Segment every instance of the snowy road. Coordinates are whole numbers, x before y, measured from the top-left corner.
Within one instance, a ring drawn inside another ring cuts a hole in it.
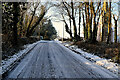
[[[59,43],[58,43],[54,41],[45,41],[47,42],[42,42],[38,43],[34,49],[23,58],[25,59],[21,60],[21,61],[17,67],[9,73],[8,78],[117,78],[118,76],[99,66],[89,61],[78,54],[75,53],[70,50]]]

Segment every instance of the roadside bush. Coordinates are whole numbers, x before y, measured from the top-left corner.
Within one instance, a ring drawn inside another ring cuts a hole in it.
[[[104,58],[104,57],[108,59],[112,59],[114,63],[115,62],[118,62],[118,59],[120,60],[119,57],[120,59],[119,55],[118,57],[120,50],[120,43],[112,44],[109,45],[105,43],[101,42],[94,44],[87,43],[85,42],[79,41],[73,44],[78,45],[79,48],[83,49],[83,50],[88,52],[91,53],[95,54],[103,58]],[[120,62],[119,60],[119,64]]]

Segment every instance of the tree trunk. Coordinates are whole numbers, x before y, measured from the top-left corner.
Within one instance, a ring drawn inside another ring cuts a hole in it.
[[[101,40],[103,43],[104,37],[104,14],[103,12],[102,21],[102,33]]]
[[[117,20],[115,20],[115,43],[117,43]]]
[[[74,14],[74,10],[73,1],[71,0],[71,4],[72,12],[72,17],[74,30],[74,34],[75,40],[78,40],[77,33],[77,29],[75,19]]]
[[[84,29],[85,29],[85,40],[89,39],[88,38],[88,26],[87,21],[88,23],[87,12],[87,4],[85,4],[85,8],[86,20],[86,25]]]
[[[111,39],[111,2],[108,3],[110,3],[109,10],[109,16],[108,29],[108,35],[107,44],[109,44],[111,40],[110,37]]]
[[[115,31],[114,38],[115,43],[117,43],[117,18],[116,20],[114,14],[113,17],[115,24],[115,26],[114,33]]]
[[[83,28],[84,32],[83,30],[84,34],[84,38],[86,41],[86,28],[85,23],[84,14],[82,12],[83,20],[83,26],[84,30]]]
[[[97,9],[96,11],[94,6],[92,7],[94,20],[93,21],[93,30],[92,41],[93,43],[97,42],[96,37],[97,39],[97,28],[99,21],[100,16],[100,12],[99,11],[99,16],[97,20],[96,21],[97,11],[98,11],[101,4],[101,2],[97,3],[99,4],[97,8]],[[93,4],[92,3],[92,5],[93,5]],[[96,24],[96,22],[97,22],[97,23]]]
[[[20,29],[19,36],[22,37],[22,33],[23,27],[23,14],[24,16],[23,12],[20,18]]]
[[[43,18],[46,12],[44,10],[43,14],[41,14],[38,20],[35,24],[35,25],[32,26],[27,36],[27,37],[31,36],[35,27],[37,27],[37,26]]]
[[[118,54],[118,58],[117,62],[120,63],[120,51]]]
[[[80,35],[80,25],[81,19],[81,15],[80,6],[79,9],[79,37]]]
[[[108,31],[108,28],[107,30],[108,26],[108,17],[109,13],[108,10],[109,12],[108,7],[108,2],[104,2],[103,6],[104,4],[104,28],[103,26],[104,30],[104,31],[103,35],[104,33],[103,37],[103,41],[106,42],[108,34],[107,35]]]
[[[17,44],[17,36],[18,38],[17,30],[17,26],[19,14],[19,3],[15,2],[13,2],[13,40],[14,38],[13,42],[13,46],[16,46]]]
[[[70,36],[72,39],[72,34],[69,28],[67,23],[65,21],[65,27],[66,31]]]
[[[86,22],[87,26],[88,36],[88,40],[90,40],[91,36],[91,32],[90,23],[90,19],[89,6],[89,2],[86,3],[87,11],[87,20],[86,18],[87,22],[87,24]]]
[[[29,37],[29,32],[31,24],[35,15],[36,10],[39,4],[37,4],[34,9],[31,19],[28,26],[26,36]]]
[[[77,41],[77,31],[75,19],[73,17],[73,21],[74,31],[74,36]]]
[[[71,18],[69,18],[70,28],[70,34],[71,40],[73,38],[72,34],[72,30],[71,26],[72,28],[71,23]]]
[[[92,25],[93,13],[93,2],[91,2],[90,7],[91,16],[90,19],[90,41],[92,38]]]
[[[62,15],[64,23],[65,23],[65,28],[66,32],[70,35],[71,39],[73,38],[72,35],[71,29],[69,29],[67,22],[65,20],[64,16]],[[70,23],[70,27],[71,25],[71,19],[69,19]]]
[[[33,20],[34,14],[35,16],[35,10],[30,21],[28,26],[26,35],[28,38],[29,34],[29,31],[31,24]]]
[[[92,42],[96,42],[97,32],[96,19],[96,13],[94,13],[94,17],[93,26],[93,35]]]

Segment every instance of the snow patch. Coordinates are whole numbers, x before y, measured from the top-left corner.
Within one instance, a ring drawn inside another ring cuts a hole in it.
[[[101,76],[104,76],[106,78],[118,78],[118,75],[101,66],[98,65],[85,57],[81,54],[82,55],[78,54],[74,54],[76,53],[70,50],[69,49],[71,48],[67,49],[69,48],[64,48],[69,51],[69,53],[76,57],[78,59],[82,62],[88,65],[85,65],[91,67],[91,69],[94,73],[95,70],[95,72],[99,72],[99,73],[103,75]],[[78,50],[84,53],[83,54],[88,52],[85,52],[80,49]],[[63,47],[66,47],[61,44],[60,45]],[[100,57],[97,56],[96,58],[98,59]],[[77,50],[79,49],[77,48],[75,49],[74,47],[74,50],[78,49]],[[88,56],[93,56],[91,54]],[[75,46],[74,44],[72,47]],[[70,46],[69,45],[69,47],[70,47]]]
[[[72,50],[76,50],[75,51],[80,53],[81,55],[87,59],[89,59],[91,61],[96,63],[96,64],[101,66],[116,74],[120,74],[120,73],[117,72],[119,72],[118,69],[119,67],[117,63],[111,62],[110,63],[111,60],[110,59],[100,58],[100,57],[95,55],[91,53],[86,52],[78,48],[79,47],[75,45],[69,46],[68,45],[70,44],[65,43],[67,44],[64,43],[63,45],[69,48]],[[64,44],[65,44],[66,45],[64,45]]]
[[[10,68],[15,61],[20,60],[23,55],[24,57],[24,53],[25,54],[30,50],[37,44],[41,41],[38,41],[32,44],[28,44],[23,46],[25,49],[20,51],[12,56],[9,57],[9,59],[3,60],[2,59],[1,65],[3,66],[0,66],[0,74],[2,75],[3,74],[10,69]]]

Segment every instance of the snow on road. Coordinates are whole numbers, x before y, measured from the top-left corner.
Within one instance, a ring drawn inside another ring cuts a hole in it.
[[[26,54],[27,54],[27,52],[31,50],[34,46],[40,42],[41,41],[38,41],[32,44],[30,44],[24,45],[24,47],[25,49],[20,51],[12,56],[9,56],[9,58],[4,60],[2,60],[1,65],[3,66],[0,66],[0,75],[4,74],[5,72],[9,70],[16,61],[20,59]]]
[[[119,71],[120,67],[117,63],[111,62],[110,63],[111,60],[110,59],[100,58],[100,57],[95,55],[91,53],[86,52],[82,50],[75,45],[72,45],[72,46],[68,43],[63,43],[63,45],[71,49],[72,50],[73,50],[80,53],[81,55],[82,56],[91,61],[96,63],[96,64],[101,66],[105,68],[118,75],[118,72],[120,75]]]
[[[39,42],[39,44],[35,46],[35,48],[28,54],[24,57],[19,64],[14,70],[9,73],[8,78],[117,78],[119,77],[115,74],[114,74],[106,69],[102,68],[102,67],[95,64],[86,59],[80,55],[75,53],[61,44],[57,42],[53,41],[42,41],[44,42]]]

